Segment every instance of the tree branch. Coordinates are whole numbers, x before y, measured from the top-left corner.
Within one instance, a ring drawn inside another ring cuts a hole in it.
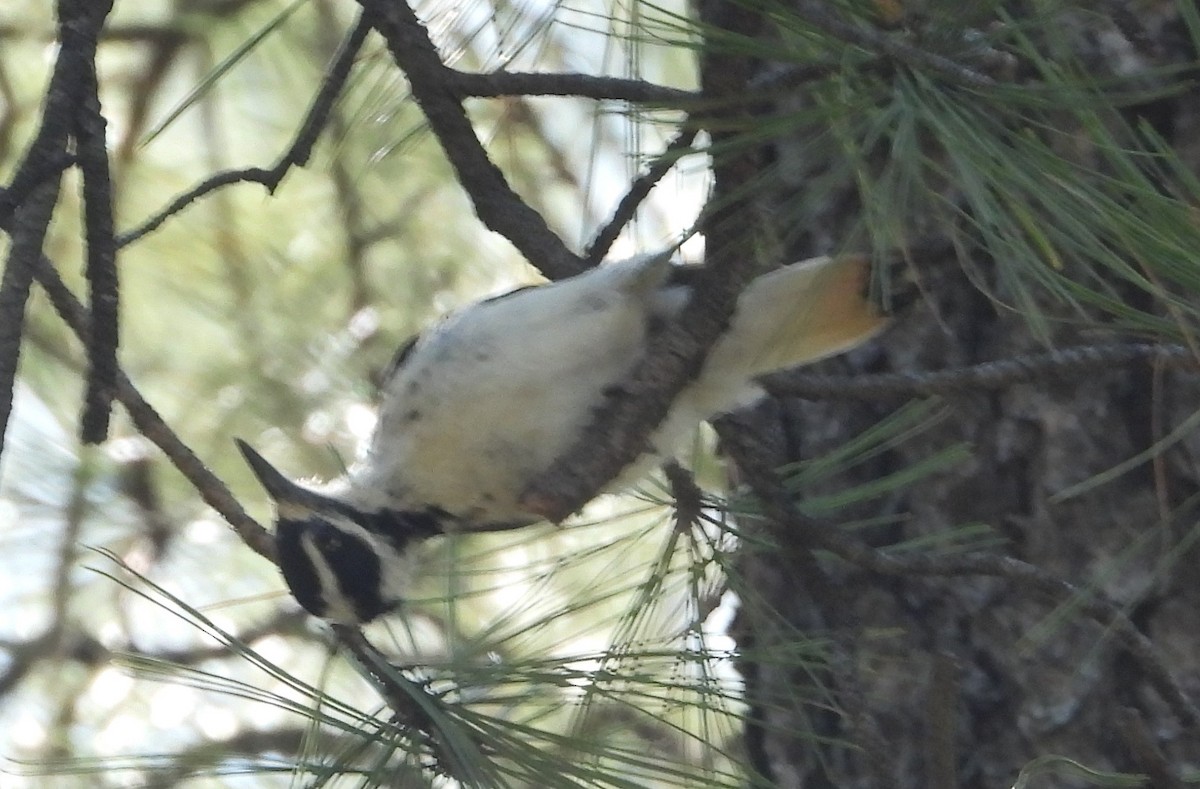
[[[372,26],[361,13],[332,59],[319,88],[291,145],[273,166],[267,169],[256,167],[224,171],[209,177],[193,188],[178,196],[166,207],[134,229],[118,236],[118,247],[123,247],[154,231],[169,218],[200,198],[221,187],[236,183],[256,183],[265,187],[272,195],[292,167],[305,167],[309,160],[316,142],[327,123],[332,109],[341,93],[354,62]]]
[[[995,389],[1054,376],[1067,376],[1144,361],[1179,369],[1198,369],[1200,362],[1191,348],[1179,345],[1144,343],[1117,343],[1073,347],[954,369],[935,371],[913,371],[868,375],[843,376],[814,374],[801,370],[777,373],[762,377],[759,382],[768,393],[775,396],[812,399],[851,398],[869,400],[898,396],[941,395],[977,390]]]
[[[60,181],[55,177],[39,185],[26,202],[19,206],[3,226],[9,233],[12,241],[0,285],[0,456],[3,452],[8,422],[11,412],[14,386],[21,350],[25,313],[36,261],[41,252],[49,222],[58,196]]]
[[[507,238],[531,263],[550,279],[559,279],[579,273],[585,268],[582,260],[568,249],[562,240],[550,230],[543,217],[521,200],[483,148],[453,86],[454,72],[444,65],[426,30],[407,3],[401,0],[358,0],[384,38],[392,57],[408,78],[413,97],[424,113],[459,181],[473,202],[476,213],[485,226]]]
[[[271,534],[247,514],[222,481],[213,474],[140,394],[118,366],[116,373],[116,399],[122,403],[134,424],[145,437],[161,449],[174,466],[191,482],[206,503],[225,518],[251,549],[274,562],[274,541]],[[48,259],[39,255],[34,265],[34,277],[45,290],[54,308],[85,346],[89,343],[91,317],[87,310],[65,285]]]
[[[642,80],[568,72],[549,73],[498,71],[486,73],[471,73],[445,67],[444,81],[460,97],[476,97],[485,98],[517,95],[528,96],[574,96],[600,100],[615,100],[677,108],[695,103],[701,98],[698,92],[653,84]]]
[[[0,227],[6,227],[16,207],[44,180],[58,177],[69,158],[65,146],[73,129],[89,64],[93,64],[98,33],[112,5],[112,0],[59,0],[57,8],[58,26],[58,54],[47,90],[39,128],[5,192],[0,197]]]
[[[101,110],[94,58],[85,65],[82,77],[82,95],[74,126],[74,134],[83,181],[83,203],[86,249],[86,271],[92,315],[92,329],[87,351],[89,366],[80,431],[81,440],[88,445],[102,443],[107,436],[115,385],[119,336],[119,286],[116,265],[116,243],[114,235],[113,200],[105,132],[106,122]]]
[[[689,153],[699,130],[686,122],[682,129],[669,143],[665,149],[649,166],[646,172],[635,179],[615,210],[612,217],[589,244],[584,256],[586,263],[590,266],[599,265],[624,228],[633,218],[638,208],[657,184],[681,158]]]
[[[34,267],[40,255],[59,191],[63,162],[68,160],[67,144],[84,98],[81,94],[88,84],[87,74],[93,70],[98,33],[112,7],[112,0],[60,0],[57,10],[60,47],[48,87],[39,128],[8,189],[0,190],[0,228],[11,233],[13,240],[0,284],[0,452],[2,456],[8,420],[11,413],[13,387],[20,353],[25,311]]]
[[[757,167],[757,151],[744,146],[713,159],[714,189],[703,221],[708,244],[705,267],[699,271],[691,298],[675,322],[653,340],[625,383],[609,393],[590,423],[561,458],[522,495],[523,507],[556,522],[576,511],[647,449],[646,441],[665,416],[680,391],[697,375],[710,347],[726,329],[742,287],[752,278],[757,262],[748,250],[746,222],[739,215],[745,204],[731,196],[753,177]],[[736,99],[745,95],[753,67],[746,58],[709,49],[703,53],[701,68],[702,91],[709,108],[693,117],[698,125],[711,128],[715,148],[746,120],[745,109]],[[722,0],[704,4],[703,24],[751,37],[762,24],[761,16],[735,3]]]

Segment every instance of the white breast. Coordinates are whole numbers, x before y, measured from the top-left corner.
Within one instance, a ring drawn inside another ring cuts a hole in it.
[[[603,269],[553,285],[534,288],[465,308],[422,337],[387,386],[370,455],[352,474],[351,489],[368,489],[408,508],[437,507],[464,518],[480,521],[530,520],[515,503],[534,476],[545,471],[589,421],[605,390],[624,379],[643,349],[648,322],[656,312],[669,311],[685,296],[660,287],[662,277],[651,269],[642,272],[626,263],[621,270]]]

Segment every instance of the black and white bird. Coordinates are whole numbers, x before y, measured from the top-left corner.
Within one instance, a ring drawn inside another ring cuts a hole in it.
[[[384,384],[378,421],[368,452],[345,477],[317,490],[290,481],[243,441],[237,444],[277,507],[275,531],[279,565],[295,598],[312,614],[337,623],[365,623],[392,609],[402,600],[414,568],[414,549],[421,540],[442,533],[518,528],[540,519],[521,507],[520,496],[572,444],[610,388],[620,384],[640,358],[649,337],[678,315],[690,293],[666,255],[655,255],[603,266],[558,283],[522,289],[470,305],[451,314],[400,350]],[[866,295],[870,266],[862,257],[815,258],[777,269],[752,281],[741,295],[727,332],[715,343],[697,378],[682,391],[649,441],[652,450],[624,471],[607,489],[635,481],[678,447],[703,420],[747,404],[761,395],[754,377],[824,358],[858,345],[875,334],[886,322]]]

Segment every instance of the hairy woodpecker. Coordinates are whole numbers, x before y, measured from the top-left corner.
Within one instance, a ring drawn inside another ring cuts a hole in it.
[[[243,441],[237,445],[276,505],[278,560],[288,586],[304,608],[316,616],[343,624],[364,623],[394,608],[404,597],[417,542],[439,533],[512,529],[540,520],[520,507],[519,496],[573,443],[611,387],[618,386],[636,364],[649,337],[675,317],[689,296],[686,280],[665,255],[651,255],[597,268],[561,282],[518,290],[459,309],[400,350],[383,386],[379,417],[368,453],[341,479],[318,490],[291,482]],[[677,447],[701,421],[751,402],[762,394],[753,380],[756,376],[823,358],[854,347],[875,334],[886,321],[866,297],[869,263],[861,257],[815,258],[777,269],[754,280],[742,293],[728,330],[713,347],[697,378],[682,391],[649,441],[650,450],[607,487],[634,481]]]

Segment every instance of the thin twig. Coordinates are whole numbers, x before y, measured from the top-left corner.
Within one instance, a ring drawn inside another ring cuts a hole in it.
[[[112,187],[105,133],[106,121],[102,113],[94,60],[84,68],[81,101],[73,131],[83,180],[83,205],[86,246],[86,272],[92,316],[91,331],[87,351],[89,368],[79,437],[86,444],[102,443],[107,437],[115,386],[119,332],[119,292],[114,231]]]
[[[169,218],[200,198],[222,187],[236,183],[259,183],[272,195],[292,167],[305,167],[310,159],[314,145],[327,124],[331,111],[342,91],[354,62],[372,26],[361,13],[332,59],[321,84],[291,145],[271,168],[252,167],[219,172],[173,199],[166,207],[137,227],[120,235],[117,240],[119,248],[134,242],[157,229]]]
[[[24,318],[34,271],[34,264],[41,252],[45,236],[59,190],[60,181],[56,178],[42,183],[32,194],[9,218],[8,228],[12,241],[0,284],[0,455],[3,454],[8,421],[11,413],[13,392],[21,350]]]
[[[93,66],[99,32],[112,6],[112,0],[58,0],[57,12],[58,53],[48,87],[38,130],[4,193],[0,195],[0,226],[7,226],[13,212],[38,185],[49,178],[57,178],[68,160],[66,147],[80,104],[81,92],[86,84],[86,72]]]
[[[415,694],[430,695],[423,687],[402,676],[380,651],[368,641],[358,628],[342,625],[330,624],[338,641],[353,657],[392,711],[394,718],[416,742],[425,748],[432,761],[429,768],[449,778],[465,778],[454,768],[453,747],[443,742],[435,722]],[[433,703],[436,699],[430,698],[424,703]]]
[[[925,739],[925,750],[930,789],[955,789],[961,785],[958,774],[958,765],[961,755],[957,743],[962,725],[960,710],[963,705],[961,682],[962,671],[953,655],[945,651],[937,651],[931,657],[931,669],[925,701],[925,713],[927,732]]]
[[[596,235],[585,251],[584,260],[590,266],[595,266],[603,259],[623,229],[632,219],[641,203],[646,199],[654,187],[691,147],[699,130],[685,122],[682,129],[668,144],[662,153],[652,161],[645,173],[634,180],[615,210],[612,217]]]
[[[24,173],[18,171],[11,182],[0,191],[0,228],[7,227],[16,208],[30,198],[32,191],[50,179],[58,180],[63,172],[77,163],[75,155],[63,149],[58,149],[38,154],[36,158],[38,166]],[[35,159],[32,146],[22,161],[22,165]]]
[[[405,0],[358,0],[386,41],[390,53],[409,81],[412,96],[424,113],[434,134],[484,225],[508,239],[531,263],[550,279],[559,279],[579,273],[585,268],[582,260],[568,249],[562,240],[551,231],[544,218],[515,193],[498,167],[492,162],[481,144],[453,86],[453,73],[442,61],[425,28]]]
[[[752,78],[750,86],[755,92],[770,92],[776,94],[802,87],[810,83],[830,77],[845,69],[845,63],[820,63],[788,64],[773,64],[766,67]],[[857,67],[866,70],[870,63]]]
[[[547,73],[500,71],[485,73],[464,72],[446,67],[445,78],[448,85],[459,97],[544,96],[574,96],[599,100],[613,100],[670,107],[683,107],[697,102],[701,98],[698,92],[654,84],[643,80],[568,72]]]
[[[801,370],[764,376],[759,381],[769,394],[811,399],[852,398],[868,400],[898,396],[935,395],[1000,388],[1019,383],[1126,365],[1134,362],[1149,361],[1169,368],[1200,369],[1200,362],[1189,348],[1180,345],[1145,343],[1118,343],[1116,344],[1079,346],[942,371],[916,371],[848,376],[818,375]]]
[[[691,471],[681,466],[678,462],[672,460],[663,464],[662,469],[668,482],[674,502],[672,507],[676,531],[689,531],[700,519],[703,507],[703,492],[697,484]]]

